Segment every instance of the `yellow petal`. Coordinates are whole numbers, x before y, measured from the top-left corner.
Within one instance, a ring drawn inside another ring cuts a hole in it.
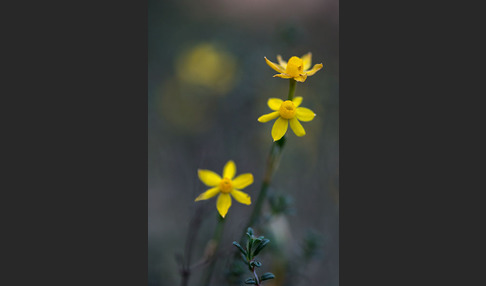
[[[269,98],[267,102],[267,104],[269,107],[271,109],[276,111],[280,109],[280,107],[283,102],[284,101],[278,98]]]
[[[295,118],[293,118],[289,120],[291,129],[293,130],[296,135],[300,137],[305,135],[306,133],[303,127],[297,119],[297,118],[293,117]]]
[[[279,55],[277,55],[277,59],[279,63],[280,66],[284,69],[286,69],[287,65],[287,62],[285,61],[283,61],[282,57]]]
[[[276,111],[274,112],[260,116],[258,119],[258,121],[264,123],[276,118],[279,116],[279,112]]]
[[[235,161],[229,160],[224,167],[223,172],[223,177],[230,179],[230,180],[233,179],[233,178],[236,173],[236,166],[234,162]]]
[[[231,194],[235,200],[236,200],[240,203],[247,205],[250,205],[251,203],[251,197],[246,193],[245,193],[235,189],[231,191]]]
[[[313,120],[316,115],[313,111],[307,108],[303,107],[300,107],[296,109],[296,118],[301,121],[307,122]]]
[[[307,74],[302,74],[296,77],[294,77],[295,80],[299,82],[305,82],[306,78],[307,78]]]
[[[310,52],[308,53],[303,56],[302,57],[303,62],[304,66],[304,71],[306,71],[311,67],[312,61],[312,53]]]
[[[201,181],[208,186],[212,186],[211,187],[218,185],[222,179],[219,175],[214,172],[209,170],[205,170],[199,169],[198,171],[198,175]]]
[[[288,120],[281,117],[279,117],[275,122],[272,129],[271,134],[274,141],[276,141],[282,138],[285,134],[288,128]]]
[[[214,187],[200,194],[195,200],[195,201],[206,200],[211,198],[215,196],[219,193],[220,193],[219,187]]]
[[[321,69],[322,69],[323,65],[321,64],[316,64],[312,69],[306,72],[307,76],[311,76],[315,74],[315,73]]]
[[[297,107],[302,103],[303,97],[297,96],[299,97],[293,97],[295,98],[291,101],[294,103],[295,107]]]
[[[292,78],[292,76],[282,73],[283,74],[277,74],[272,77],[278,77],[286,79]]]
[[[242,189],[253,183],[253,175],[250,173],[244,173],[246,174],[242,174],[236,177],[232,182],[233,187],[238,189]]]
[[[231,205],[232,204],[230,195],[226,193],[220,193],[220,195],[218,197],[216,205],[219,213],[223,218],[225,217]]]
[[[285,71],[285,69],[281,67],[281,66],[274,63],[270,61],[265,57],[264,57],[266,62],[271,68],[280,73],[284,73]]]

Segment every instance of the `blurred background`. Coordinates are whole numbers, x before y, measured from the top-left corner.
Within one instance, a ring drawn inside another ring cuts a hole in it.
[[[259,116],[271,112],[265,103],[269,97],[287,98],[288,80],[271,77],[277,73],[265,64],[264,56],[276,63],[276,54],[281,54],[284,60],[312,51],[314,64],[323,62],[324,68],[297,86],[295,95],[304,97],[302,106],[312,109],[317,115],[313,121],[302,123],[308,134],[300,139],[289,131],[279,167],[274,175],[270,192],[276,199],[272,207],[266,206],[265,213],[270,213],[280,206],[280,212],[269,219],[265,227],[257,230],[257,234],[271,239],[270,248],[260,257],[263,265],[259,272],[273,272],[278,279],[266,281],[263,285],[314,285],[337,286],[339,282],[339,54],[338,0],[248,0],[242,1],[220,0],[149,0],[148,39],[148,229],[149,285],[180,285],[179,265],[176,258],[183,254],[191,222],[196,215],[201,221],[199,232],[191,234],[194,240],[191,262],[196,263],[204,254],[204,250],[216,224],[216,199],[195,203],[194,199],[207,188],[197,178],[197,168],[208,169],[221,173],[224,165],[230,158],[237,164],[237,174],[252,172],[256,181],[245,189],[255,203],[261,184],[266,160],[272,141],[270,133],[274,121],[263,124],[256,121]],[[211,285],[228,285],[223,278],[233,251],[232,241],[239,239],[252,207],[233,202],[226,219],[221,251],[229,254],[219,258]],[[198,285],[205,270],[204,265],[192,272],[188,285]]]

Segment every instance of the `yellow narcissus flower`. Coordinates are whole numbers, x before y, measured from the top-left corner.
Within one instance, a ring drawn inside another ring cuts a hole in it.
[[[295,56],[290,58],[288,62],[283,61],[281,56],[277,54],[277,59],[279,64],[274,63],[270,61],[265,57],[266,62],[269,66],[275,70],[280,73],[273,76],[287,79],[292,78],[297,81],[302,82],[306,80],[307,76],[312,76],[324,66],[321,64],[317,64],[311,69],[310,69],[312,62],[312,55],[310,52],[300,58]]]
[[[198,196],[194,201],[207,200],[219,194],[216,204],[217,209],[220,215],[224,218],[226,215],[232,203],[231,195],[236,201],[246,205],[251,205],[251,199],[249,195],[239,190],[242,189],[253,183],[253,175],[249,173],[242,174],[234,178],[236,171],[236,164],[231,160],[226,163],[223,169],[223,177],[221,177],[213,171],[198,169],[198,175],[201,181],[207,186],[212,187]]]
[[[289,123],[291,128],[297,136],[304,136],[306,133],[299,120],[305,122],[313,120],[316,115],[314,112],[307,108],[299,107],[303,99],[302,97],[295,97],[292,101],[288,100],[284,101],[278,98],[270,98],[267,103],[268,105],[274,112],[260,116],[257,121],[264,123],[276,118],[277,118],[273,126],[271,133],[274,141],[281,139],[286,133]]]

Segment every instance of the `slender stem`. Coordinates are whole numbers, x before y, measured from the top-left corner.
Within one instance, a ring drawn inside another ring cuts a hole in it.
[[[267,191],[271,181],[271,177],[274,171],[276,163],[280,156],[285,142],[285,136],[279,140],[274,142],[271,148],[270,153],[267,159],[267,166],[261,188],[260,192],[249,220],[245,228],[244,234],[246,232],[246,228],[254,225],[256,221],[260,215],[263,204],[267,196]],[[289,79],[289,87],[288,100],[292,100],[295,94],[296,82],[294,79]]]
[[[187,234],[186,241],[185,249],[184,253],[185,255],[182,260],[181,278],[181,286],[187,286],[188,282],[191,272],[190,262],[192,254],[192,249],[193,243],[196,237],[201,224],[202,218],[202,208],[197,208],[192,217]]]
[[[255,267],[252,268],[255,279],[255,280],[257,284],[255,285],[259,286],[260,284],[260,282],[257,274],[256,271]]]
[[[240,244],[242,243],[245,237],[246,229],[251,226],[254,226],[261,214],[262,208],[265,201],[267,197],[268,188],[270,185],[272,176],[275,171],[283,149],[285,145],[286,138],[284,135],[281,139],[274,142],[271,147],[270,152],[267,158],[267,163],[260,191],[249,219],[244,229],[243,234],[240,239]],[[296,85],[296,81],[293,79],[289,79],[289,87],[288,100],[292,100],[294,97]],[[233,265],[239,257],[238,253],[236,251],[233,260]]]
[[[267,197],[268,188],[271,182],[271,179],[276,167],[276,163],[277,163],[280,156],[285,143],[285,136],[283,138],[273,143],[267,160],[267,164],[259,195],[258,196],[254,207],[249,220],[246,226],[242,237],[244,238],[245,233],[247,228],[255,224],[257,220],[260,216],[264,201]]]
[[[217,260],[215,256],[222,238],[224,226],[225,219],[223,218],[218,214],[218,222],[215,229],[212,240],[209,242],[212,243],[214,248],[213,248],[211,257],[211,261],[209,266],[202,281],[203,281],[203,286],[207,286],[210,285],[212,273],[213,273],[215,267],[216,261]]]
[[[290,80],[289,78],[289,87],[288,100],[292,100],[294,96],[295,92],[296,85],[296,81],[295,80],[291,78]]]

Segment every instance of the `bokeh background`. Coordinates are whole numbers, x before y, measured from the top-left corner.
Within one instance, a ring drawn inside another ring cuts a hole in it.
[[[149,285],[180,285],[178,255],[183,254],[191,219],[196,214],[202,221],[194,242],[193,262],[197,262],[202,255],[216,223],[215,199],[194,203],[196,196],[207,189],[197,178],[197,168],[209,169],[221,173],[224,164],[231,159],[236,162],[238,173],[252,172],[256,182],[244,190],[256,200],[264,171],[265,163],[272,141],[270,133],[274,121],[264,124],[257,122],[258,116],[271,112],[265,103],[269,97],[287,98],[288,80],[271,77],[277,73],[265,64],[264,56],[275,62],[278,53],[286,60],[294,55],[301,56],[308,52],[313,52],[313,63],[323,63],[324,68],[303,83],[297,83],[296,96],[304,96],[303,106],[311,109],[318,115],[312,122],[302,123],[308,135],[300,138],[289,132],[279,167],[273,178],[271,194],[284,195],[292,199],[291,212],[271,218],[257,234],[272,238],[272,246],[262,258],[263,266],[260,272],[272,271],[281,279],[269,280],[265,285],[314,285],[338,286],[339,282],[339,115],[339,73],[338,0],[247,0],[243,1],[221,0],[149,0],[148,15],[148,91],[148,227]],[[221,251],[229,255],[219,258],[212,285],[226,285],[223,277],[233,250],[232,241],[238,240],[252,207],[234,202],[227,217]],[[205,266],[195,269],[188,285],[198,285]],[[315,248],[307,255],[309,240],[314,242]],[[290,266],[292,271],[282,271],[282,265]]]

